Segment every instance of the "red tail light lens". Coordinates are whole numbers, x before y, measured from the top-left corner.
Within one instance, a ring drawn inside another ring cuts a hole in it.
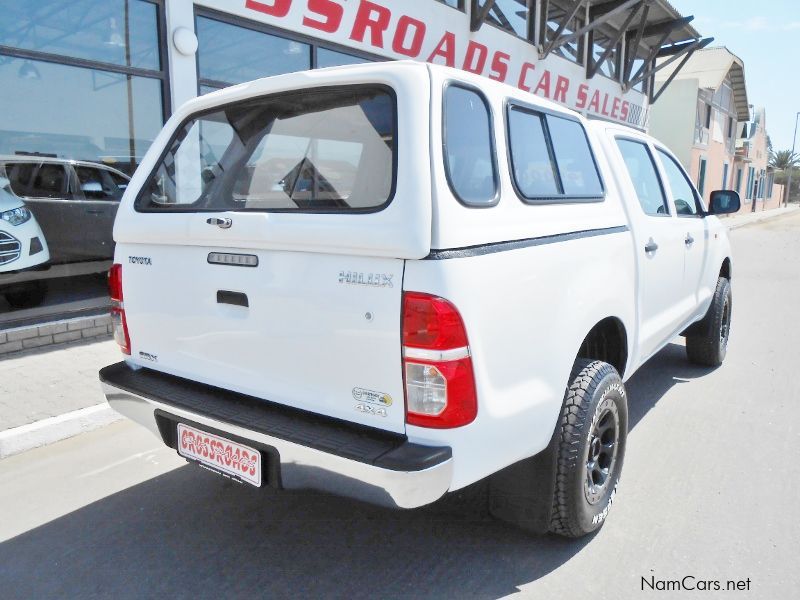
[[[403,299],[403,323],[402,327],[406,400],[406,419],[408,424],[431,428],[452,428],[466,425],[477,417],[477,400],[474,376],[466,332],[462,319],[456,308],[448,301],[439,297],[416,292],[405,292]]]
[[[124,306],[123,302],[122,279],[122,264],[114,263],[109,271],[108,285],[109,287],[109,295],[112,302],[111,317],[114,339],[119,345],[122,352],[127,355],[131,355],[131,346]]]
[[[123,302],[122,283],[122,265],[118,263],[114,263],[109,270],[108,281],[109,295],[111,300],[115,302]]]
[[[408,346],[438,350],[464,347],[468,345],[465,329],[460,315],[453,305],[445,299],[417,292],[406,292],[404,296],[403,313],[403,345]]]

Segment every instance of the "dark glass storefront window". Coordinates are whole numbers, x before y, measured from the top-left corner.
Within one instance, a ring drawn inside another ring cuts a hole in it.
[[[12,90],[16,93],[5,95],[0,113],[0,155],[16,155],[37,153],[54,157],[93,161],[112,165],[131,174],[163,124],[161,80],[28,59],[0,56],[0,89]]]
[[[161,69],[158,38],[157,15],[158,6],[152,3],[134,0],[5,0],[2,3],[2,16],[0,20],[0,45],[62,56],[139,68],[156,70]]]
[[[371,62],[370,60],[349,54],[331,50],[324,48],[317,48],[317,67],[320,68],[346,65],[359,64]]]
[[[311,65],[311,47],[307,44],[198,15],[196,19],[196,33],[199,41],[198,60],[198,67],[201,86],[218,87],[240,83],[268,76],[309,69]]]

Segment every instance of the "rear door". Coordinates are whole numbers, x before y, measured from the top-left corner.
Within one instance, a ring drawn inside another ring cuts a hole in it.
[[[638,201],[638,206],[628,203],[639,269],[638,292],[639,314],[639,340],[642,358],[646,358],[656,351],[670,335],[674,334],[682,313],[683,257],[682,240],[663,185],[660,179],[651,147],[643,140],[625,137],[616,137],[616,143],[626,168],[629,186],[622,186],[632,191]]]
[[[692,316],[696,309],[707,300],[714,291],[708,284],[708,278],[703,276],[707,268],[708,250],[708,236],[707,223],[704,217],[704,210],[697,192],[677,160],[659,147],[657,151],[665,177],[669,185],[670,195],[676,210],[676,225],[683,240],[683,249],[684,261],[682,287],[683,300],[686,305],[685,318]]]
[[[112,234],[114,220],[121,195],[119,188],[105,169],[85,164],[74,164],[75,179],[74,188],[65,209],[69,226],[84,233],[77,242],[76,250],[88,259],[109,259],[113,257],[114,249]]]
[[[425,257],[430,247],[430,179],[427,154],[428,110],[410,112],[412,100],[384,85],[347,85],[273,95],[210,109],[181,125],[136,199],[126,196],[116,224],[117,262],[123,263],[124,302],[132,345],[133,363],[310,411],[399,432],[404,430],[404,397],[401,364],[400,316],[404,259]],[[415,101],[429,89],[417,89]],[[417,77],[414,87],[428,82]],[[401,176],[409,168],[414,176]]]

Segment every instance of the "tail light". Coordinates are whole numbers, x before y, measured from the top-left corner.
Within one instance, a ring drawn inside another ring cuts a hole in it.
[[[450,302],[442,298],[418,292],[405,292],[403,298],[403,319],[402,324],[407,424],[432,428],[452,428],[465,425],[473,421],[477,414],[477,401],[473,370],[465,327],[458,311]]]
[[[109,291],[109,295],[112,302],[111,317],[114,339],[119,345],[122,352],[127,355],[131,355],[131,346],[123,302],[122,279],[122,264],[114,263],[109,271],[108,283]]]

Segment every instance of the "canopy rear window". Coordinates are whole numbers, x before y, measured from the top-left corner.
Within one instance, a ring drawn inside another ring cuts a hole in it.
[[[396,177],[396,101],[390,89],[380,86],[350,86],[310,90],[270,96],[222,107],[187,120],[179,129],[136,200],[135,206],[138,211],[168,211],[368,212],[381,209],[391,201]]]

